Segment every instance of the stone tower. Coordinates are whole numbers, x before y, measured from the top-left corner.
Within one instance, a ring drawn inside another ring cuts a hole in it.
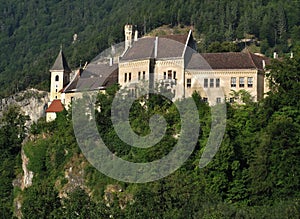
[[[126,24],[124,28],[125,34],[125,52],[130,46],[131,48],[132,43],[132,39],[133,29],[132,25],[127,24],[127,26]]]
[[[56,59],[54,64],[50,70],[51,74],[50,97],[50,102],[57,99],[61,99],[61,92],[60,92],[70,81],[70,73],[72,72],[69,66],[63,53],[62,49],[61,49]]]

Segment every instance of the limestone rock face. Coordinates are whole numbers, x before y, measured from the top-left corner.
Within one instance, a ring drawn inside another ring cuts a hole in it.
[[[48,92],[36,90],[37,89],[27,89],[27,90],[17,93],[9,97],[2,99],[0,99],[0,118],[1,116],[3,111],[10,105],[14,104],[20,106],[25,115],[27,115],[30,117],[30,121],[28,121],[26,125],[29,126],[34,122],[35,122],[40,118],[44,116],[45,116],[45,110],[49,101],[49,96]]]
[[[23,150],[21,151],[22,165],[23,172],[24,174],[22,180],[21,189],[27,188],[31,186],[32,185],[33,173],[32,171],[28,170],[27,166],[28,166],[29,159],[25,154]]]

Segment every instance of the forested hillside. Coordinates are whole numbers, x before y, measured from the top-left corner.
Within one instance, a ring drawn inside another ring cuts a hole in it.
[[[247,38],[255,38],[259,39],[258,50],[269,55],[275,50],[281,53],[288,53],[300,40],[300,2],[293,0],[276,0],[230,1],[225,0],[213,1],[177,0],[173,1],[145,0],[133,0],[127,1],[123,0],[75,1],[61,0],[49,1],[43,0],[39,1],[29,0],[25,2],[20,0],[7,1],[1,0],[0,5],[0,82],[1,89],[0,96],[4,96],[31,86],[48,90],[49,70],[58,52],[60,45],[63,45],[64,49],[72,68],[79,66],[81,62],[89,61],[109,45],[123,41],[123,27],[126,22],[137,26],[141,35],[164,24],[172,26],[183,25],[193,26],[198,43],[199,51],[213,51],[219,48],[209,47],[215,41],[221,42]],[[72,42],[74,33],[78,35],[76,42]]]
[[[271,82],[271,90],[267,98],[259,102],[252,102],[246,92],[237,93],[235,98],[244,98],[245,105],[231,104],[227,103],[227,126],[222,143],[216,155],[206,167],[199,169],[199,161],[207,141],[212,120],[211,109],[196,92],[192,97],[198,110],[201,127],[196,147],[189,159],[177,170],[167,177],[148,183],[126,183],[112,179],[99,172],[86,160],[77,144],[73,128],[71,110],[60,113],[55,121],[48,123],[43,119],[32,125],[28,133],[24,125],[26,118],[19,109],[13,106],[6,111],[1,121],[0,134],[0,212],[1,218],[10,218],[14,215],[24,218],[135,218],[141,219],[148,218],[264,218],[300,218],[300,162],[299,158],[300,148],[300,92],[300,47],[295,52],[293,59],[275,60],[270,69],[269,78]],[[99,132],[110,151],[119,157],[132,162],[147,162],[159,159],[171,151],[178,140],[176,136],[182,124],[176,106],[164,97],[155,95],[144,96],[133,103],[130,111],[129,118],[132,129],[141,136],[149,134],[150,130],[149,119],[156,114],[162,115],[167,123],[166,134],[158,144],[150,148],[137,148],[128,146],[117,135],[111,122],[111,105],[118,86],[114,84],[105,94],[101,93],[97,96],[96,109],[95,117]],[[23,185],[24,165],[32,175],[32,184]],[[86,123],[81,123],[81,132],[91,140],[92,136]],[[81,119],[90,115],[82,114]],[[84,100],[76,104],[82,105]],[[26,137],[26,143],[21,145]]]

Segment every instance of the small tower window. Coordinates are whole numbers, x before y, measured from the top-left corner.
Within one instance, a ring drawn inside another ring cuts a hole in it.
[[[210,79],[210,87],[213,88],[214,86],[214,79]]]
[[[187,88],[191,88],[191,79],[187,79]]]
[[[208,88],[208,79],[206,78],[204,78],[204,88]]]
[[[220,78],[216,78],[216,87],[219,88],[220,86]]]
[[[240,77],[239,80],[239,87],[244,87],[244,77]]]
[[[251,87],[252,89],[253,85],[253,77],[248,77],[248,87]]]
[[[172,79],[172,71],[170,70],[168,70],[168,79]]]
[[[55,77],[55,81],[59,81],[59,75],[56,75]]]

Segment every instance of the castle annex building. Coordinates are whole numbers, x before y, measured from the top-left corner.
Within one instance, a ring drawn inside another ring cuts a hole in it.
[[[132,25],[125,25],[125,41],[124,50],[121,54],[114,57],[107,57],[106,62],[97,58],[83,68],[75,71],[72,78],[70,76],[72,72],[69,67],[62,51],[61,50],[53,66],[50,70],[51,74],[50,103],[47,111],[47,121],[55,120],[55,113],[62,109],[60,105],[68,106],[73,98],[80,97],[83,90],[104,90],[109,86],[115,83],[119,83],[122,89],[129,89],[131,94],[136,94],[138,86],[143,83],[150,87],[158,86],[162,86],[171,92],[174,100],[191,96],[194,91],[198,92],[202,98],[210,104],[223,103],[226,99],[232,101],[231,96],[232,91],[247,90],[252,96],[254,101],[260,100],[268,90],[265,78],[265,67],[270,61],[267,57],[249,52],[205,53],[200,54],[196,52],[196,45],[191,31],[184,35],[169,35],[154,37],[146,37],[138,38],[137,30],[133,35],[133,30]]]

